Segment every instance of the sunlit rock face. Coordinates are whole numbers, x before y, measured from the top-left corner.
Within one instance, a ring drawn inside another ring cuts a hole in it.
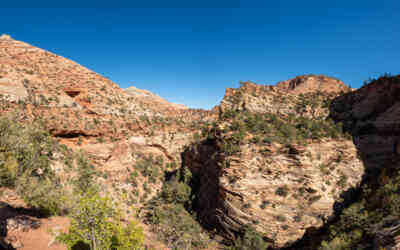
[[[237,152],[228,155],[226,151],[226,142],[232,138],[234,132],[229,129],[236,121],[228,119],[219,123],[214,137],[196,145],[185,153],[185,163],[199,178],[198,197],[199,217],[205,224],[215,228],[228,238],[232,238],[247,225],[251,226],[271,241],[274,247],[284,247],[302,238],[308,229],[320,227],[333,216],[336,208],[341,201],[340,197],[360,186],[365,167],[357,154],[357,149],[352,140],[348,138],[322,138],[290,143],[268,142],[264,143],[253,139],[259,136],[256,132],[248,131]],[[243,83],[239,89],[227,89],[224,99],[219,107],[220,117],[230,114],[272,114],[278,119],[290,117],[306,117],[312,119],[326,119],[330,116],[329,105],[330,101],[344,92],[352,91],[339,80],[321,76],[303,76],[272,86],[265,86],[252,83]]]

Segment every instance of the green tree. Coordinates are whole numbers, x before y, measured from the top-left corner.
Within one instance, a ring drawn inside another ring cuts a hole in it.
[[[92,250],[136,250],[143,249],[143,245],[144,235],[142,229],[132,222],[126,226],[123,225],[120,220],[120,213],[109,197],[102,197],[97,193],[89,190],[79,201],[77,206],[72,211],[70,215],[71,219],[71,225],[68,233],[60,235],[59,240],[67,245],[70,250],[76,249],[78,245],[86,245]]]

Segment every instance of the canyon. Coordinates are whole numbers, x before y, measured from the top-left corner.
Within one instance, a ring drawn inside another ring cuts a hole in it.
[[[120,204],[125,220],[136,220],[144,230],[146,248],[154,249],[222,249],[244,236],[248,227],[255,231],[270,249],[321,249],[306,242],[312,239],[318,243],[328,240],[321,230],[341,219],[340,214],[357,200],[357,195],[365,184],[383,185],[389,183],[392,176],[384,173],[386,169],[395,169],[395,161],[400,153],[398,123],[400,84],[400,77],[384,76],[358,89],[352,89],[338,79],[320,75],[305,75],[270,85],[261,85],[251,82],[242,82],[240,88],[228,88],[221,103],[211,110],[192,109],[180,104],[171,103],[148,91],[132,87],[123,89],[110,80],[68,59],[4,35],[0,39],[0,109],[3,116],[22,126],[41,122],[50,137],[66,149],[64,155],[84,154],[93,168],[93,181],[99,188],[101,193],[109,196]],[[41,217],[32,212],[35,207],[25,201],[16,188],[1,187],[1,243],[3,248],[26,249],[68,249],[56,240],[57,235],[68,230],[69,220],[67,214]],[[179,201],[181,192],[185,193],[180,214],[198,228],[198,234],[190,237],[207,239],[201,247],[191,238],[184,240],[185,232],[174,232],[165,237],[168,227],[159,222],[154,223],[155,211],[175,207],[168,192]],[[51,160],[51,168],[65,190],[74,190],[74,179],[79,174],[78,160],[70,162],[61,154]],[[395,226],[399,219],[393,214],[390,226],[384,225],[367,235],[372,242],[368,247],[394,249],[399,246]],[[7,168],[7,157],[0,147],[1,168]]]

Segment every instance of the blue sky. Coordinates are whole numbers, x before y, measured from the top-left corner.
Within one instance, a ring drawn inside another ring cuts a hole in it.
[[[209,0],[198,1],[152,0],[144,1],[69,1],[65,3],[54,1],[18,1],[18,6],[2,3],[0,19],[0,33],[8,33],[15,39],[24,41],[71,59],[111,79],[123,87],[134,86],[151,91],[173,102],[182,103],[195,108],[210,108],[218,104],[223,97],[225,88],[239,86],[239,81],[249,80],[263,84],[271,84],[303,74],[324,74],[337,77],[353,87],[360,87],[364,80],[386,73],[400,74],[400,20],[398,16],[400,0],[354,0],[316,1],[312,0],[262,1]]]

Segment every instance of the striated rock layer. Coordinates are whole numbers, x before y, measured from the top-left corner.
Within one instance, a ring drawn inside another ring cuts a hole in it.
[[[308,229],[320,227],[332,217],[344,194],[360,185],[364,171],[364,166],[357,154],[357,149],[349,137],[334,138],[330,137],[287,141],[284,134],[281,141],[274,141],[272,134],[272,143],[266,133],[264,139],[252,129],[245,131],[244,139],[236,140],[242,132],[235,132],[236,127],[248,126],[237,120],[223,119],[228,116],[245,116],[249,114],[259,114],[253,119],[247,118],[243,121],[247,124],[264,115],[271,115],[271,123],[275,120],[289,121],[297,118],[324,121],[329,115],[329,101],[343,92],[352,90],[338,80],[325,77],[304,76],[273,86],[263,86],[246,82],[238,89],[228,89],[220,107],[220,120],[213,133],[208,139],[192,147],[185,154],[185,163],[199,179],[197,194],[199,219],[212,228],[214,227],[228,238],[233,238],[247,226],[253,227],[271,242],[274,247],[288,246],[303,236]],[[234,151],[229,151],[226,142],[233,140]]]
[[[368,168],[379,168],[394,155],[400,154],[399,142],[400,126],[399,120],[400,112],[400,75],[393,77],[383,77],[374,81],[354,92],[341,96],[334,101],[331,108],[331,115],[337,122],[343,122],[348,130],[352,133],[355,138],[355,142],[362,153],[362,157]]]

